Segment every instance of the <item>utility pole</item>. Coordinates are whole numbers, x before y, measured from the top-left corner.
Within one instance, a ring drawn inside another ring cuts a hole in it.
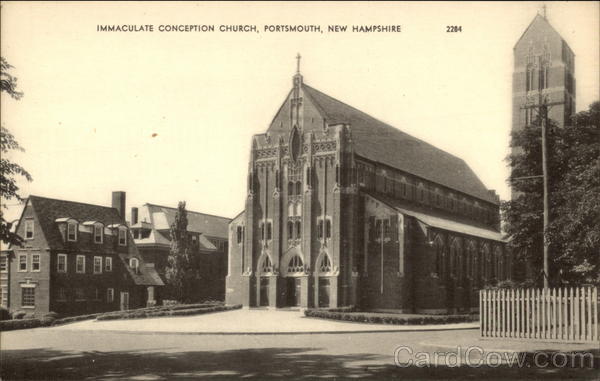
[[[563,102],[548,102],[546,97],[542,95],[542,83],[547,84],[547,78],[541,79],[544,74],[542,62],[542,56],[538,56],[536,66],[539,71],[537,98],[537,104],[531,104],[523,106],[522,109],[538,109],[538,114],[541,124],[542,166],[543,190],[543,270],[544,280],[543,278],[544,289],[549,288],[549,243],[547,239],[547,235],[549,223],[549,207],[548,166],[547,132],[548,118],[548,108],[555,105],[563,104]],[[526,178],[535,178],[540,176],[527,176]]]
[[[547,234],[549,222],[549,200],[548,177],[547,148],[547,112],[548,108],[544,99],[544,103],[540,105],[542,137],[542,159],[543,181],[543,253],[544,289],[548,289],[549,285],[549,245],[547,237]],[[541,100],[541,90],[540,92],[540,102]]]

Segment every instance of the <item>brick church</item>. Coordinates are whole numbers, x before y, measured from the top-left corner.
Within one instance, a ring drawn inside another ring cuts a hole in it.
[[[307,85],[298,71],[293,78],[293,86],[265,133],[253,136],[249,164],[245,210],[232,220],[229,231],[230,238],[226,301],[252,307],[334,307],[354,305],[366,309],[424,313],[473,312],[478,309],[478,290],[485,285],[511,278],[511,256],[505,248],[499,228],[499,198],[493,190],[488,190],[463,160],[409,135]]]

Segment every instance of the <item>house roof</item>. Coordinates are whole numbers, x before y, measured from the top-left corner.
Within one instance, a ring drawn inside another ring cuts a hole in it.
[[[48,244],[51,249],[61,249],[65,247],[63,239],[56,220],[60,218],[71,218],[81,222],[92,220],[100,222],[106,226],[117,223],[124,223],[124,220],[119,216],[119,212],[115,208],[84,203],[54,199],[32,195],[28,199],[36,214],[36,216]]]
[[[228,225],[231,219],[224,217],[216,216],[208,214],[191,211],[187,211],[188,226],[187,230],[193,232],[197,232],[210,237],[216,237],[226,239],[228,238]],[[162,206],[148,203],[143,206],[148,207],[148,212],[151,216],[154,229],[159,230],[168,230],[175,219],[177,208]]]
[[[57,219],[74,219],[80,222],[87,221],[93,221],[100,222],[106,226],[113,225],[121,225],[125,226],[125,221],[120,216],[116,208],[84,203],[54,199],[32,195],[27,199],[33,209],[43,234],[50,249],[65,249],[65,244],[58,226]],[[128,253],[119,253],[119,257],[124,263],[134,283],[140,285],[154,285],[159,286],[163,284],[154,268],[146,265],[137,254],[137,249],[130,234],[128,248]],[[141,270],[139,274],[135,274],[129,267],[127,262],[130,257],[139,257],[141,265]],[[101,250],[107,250],[107,246],[103,246]],[[84,243],[78,243],[79,248]]]
[[[432,227],[485,239],[497,241],[504,241],[500,232],[478,224],[474,224],[455,220],[441,214],[433,212],[426,212],[412,205],[406,204],[394,199],[381,195],[364,192],[365,194],[405,215],[413,217],[426,227]]]
[[[399,130],[357,109],[327,95],[303,83],[304,93],[308,95],[330,125],[337,124],[350,124],[354,152],[362,157],[403,171],[494,204],[498,202],[472,170],[463,160]]]
[[[139,271],[137,272],[131,267],[129,265],[128,261],[130,257],[124,254],[120,254],[120,259],[124,262],[124,266],[127,270],[131,278],[136,285],[151,286],[163,286],[164,284],[154,267],[154,264],[145,264],[140,256],[135,256],[140,262]]]

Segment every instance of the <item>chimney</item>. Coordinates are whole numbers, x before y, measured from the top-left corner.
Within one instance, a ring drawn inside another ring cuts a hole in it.
[[[125,219],[126,197],[126,193],[122,191],[115,191],[113,192],[112,193],[112,207],[116,209],[123,220]]]
[[[136,207],[132,207],[131,210],[131,224],[133,225],[137,224],[138,220],[138,208]]]
[[[488,190],[488,191],[493,198],[497,201],[499,202],[500,201],[500,197],[499,196],[496,192],[495,190],[492,189]]]

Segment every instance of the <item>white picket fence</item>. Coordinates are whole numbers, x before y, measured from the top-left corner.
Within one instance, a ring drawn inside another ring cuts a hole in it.
[[[480,290],[480,326],[481,336],[485,338],[514,338],[568,342],[592,342],[600,340],[598,326],[598,290],[594,287],[527,289],[493,290]]]

